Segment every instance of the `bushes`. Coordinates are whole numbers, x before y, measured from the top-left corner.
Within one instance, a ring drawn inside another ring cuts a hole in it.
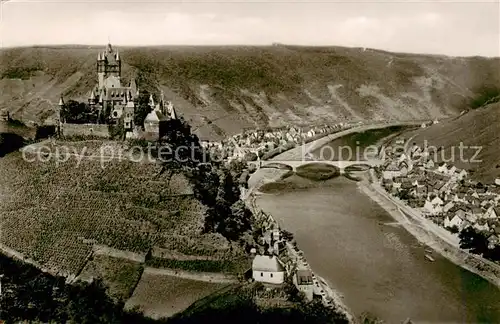
[[[469,105],[472,109],[476,109],[484,106],[488,104],[494,103],[500,101],[500,89],[498,88],[486,88],[481,91],[479,95],[472,99]]]
[[[15,134],[9,133],[0,133],[0,157],[2,157],[12,152],[17,150],[23,146],[25,142],[23,137],[20,136]]]
[[[238,264],[235,260],[178,260],[172,259],[154,258],[154,257],[147,261],[147,265],[154,267],[163,268],[176,269],[180,270],[200,272],[223,273],[237,273],[241,270]]]

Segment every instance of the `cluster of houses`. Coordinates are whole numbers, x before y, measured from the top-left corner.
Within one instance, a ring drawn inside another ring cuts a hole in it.
[[[337,124],[302,128],[294,126],[290,126],[278,129],[268,130],[249,130],[233,136],[221,142],[201,140],[201,145],[215,153],[223,154],[224,158],[229,161],[234,160],[244,160],[251,161],[270,153],[281,148],[289,148],[313,140],[331,133],[336,132],[354,126],[354,123],[339,123]]]
[[[302,292],[309,302],[315,298],[321,298],[325,306],[330,307],[334,306],[332,299],[327,294],[323,285],[314,274],[304,257],[302,252],[293,244],[283,234],[275,220],[269,215],[259,210],[257,216],[260,221],[260,226],[262,233],[258,241],[258,247],[252,249],[253,258],[252,267],[252,280],[263,283],[269,288],[278,288],[283,287],[286,282],[290,280],[300,292]]]
[[[408,152],[402,149],[393,151],[389,148],[385,150],[385,163],[380,169],[382,185],[390,193],[406,201],[409,206],[419,210],[429,219],[455,233],[465,228],[470,227],[483,234],[487,237],[490,248],[500,244],[500,187],[496,184],[487,185],[471,180],[467,171],[446,163],[437,163],[429,157],[429,152],[414,144]]]

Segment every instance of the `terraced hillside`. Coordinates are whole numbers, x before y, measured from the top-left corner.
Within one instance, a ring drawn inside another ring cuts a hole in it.
[[[500,103],[495,103],[469,112],[459,117],[422,129],[407,134],[407,138],[415,136],[412,141],[422,145],[426,140],[429,146],[434,146],[439,150],[436,156],[438,160],[442,161],[453,160],[450,162],[460,168],[465,168],[473,171],[472,178],[488,183],[492,183],[494,179],[500,177]],[[460,144],[463,143],[463,159],[460,158]],[[481,147],[480,151],[475,147]],[[479,152],[476,157],[476,152]]]
[[[82,268],[95,244],[145,255],[150,248],[162,249],[167,252],[194,255],[212,255],[213,259],[229,250],[228,242],[216,235],[201,235],[205,208],[193,197],[189,181],[181,174],[175,174],[169,179],[169,175],[158,175],[160,166],[150,163],[140,163],[114,160],[107,162],[104,169],[98,160],[84,159],[79,163],[76,158],[63,163],[47,162],[29,162],[23,159],[19,151],[0,158],[0,243],[39,263],[42,267],[66,274],[77,274]]]
[[[188,119],[198,134],[206,137],[219,138],[225,135],[239,132],[243,127],[276,126],[287,124],[310,124],[346,120],[378,120],[382,119],[405,120],[439,118],[459,114],[477,94],[485,89],[498,87],[500,83],[500,59],[490,59],[478,57],[464,58],[393,53],[367,49],[335,47],[304,47],[280,45],[271,47],[187,47],[151,47],[119,48],[123,63],[123,79],[127,82],[133,76],[137,77],[139,87],[151,90],[163,89],[166,97],[173,101],[181,115]],[[96,82],[96,56],[102,48],[82,46],[64,47],[38,47],[5,49],[0,52],[0,108],[8,108],[15,118],[40,122],[52,115],[61,92],[66,98],[85,99],[89,90]]]

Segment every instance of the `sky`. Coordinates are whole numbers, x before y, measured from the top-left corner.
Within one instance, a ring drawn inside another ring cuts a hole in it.
[[[238,0],[217,1],[161,0],[154,1],[110,0],[65,1],[55,0],[1,0],[0,23],[0,46],[5,47],[50,44],[76,44],[105,45],[109,40],[116,45],[202,45],[235,44],[266,45],[274,42],[303,45],[327,45],[376,48],[390,51],[441,54],[453,56],[500,56],[500,0],[470,1],[453,1],[435,0],[431,1],[385,0],[336,1],[332,0],[316,1],[298,0],[294,1]]]

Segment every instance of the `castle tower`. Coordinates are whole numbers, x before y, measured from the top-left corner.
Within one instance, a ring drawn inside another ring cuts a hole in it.
[[[152,94],[150,95],[149,104],[150,108],[153,110],[155,109],[155,105]]]
[[[61,95],[58,105],[57,118],[56,116],[57,120],[57,124],[59,125],[61,121],[61,111],[64,105],[64,101],[62,95]]]
[[[90,94],[89,99],[88,98],[89,104],[90,106],[94,106],[96,102],[95,101],[95,95],[93,89]]]
[[[116,54],[111,46],[108,42],[105,52],[98,54],[97,67],[98,78],[99,84],[99,88],[102,88],[104,85],[104,81],[108,76],[113,76],[119,79],[121,78],[121,60],[117,51]]]

